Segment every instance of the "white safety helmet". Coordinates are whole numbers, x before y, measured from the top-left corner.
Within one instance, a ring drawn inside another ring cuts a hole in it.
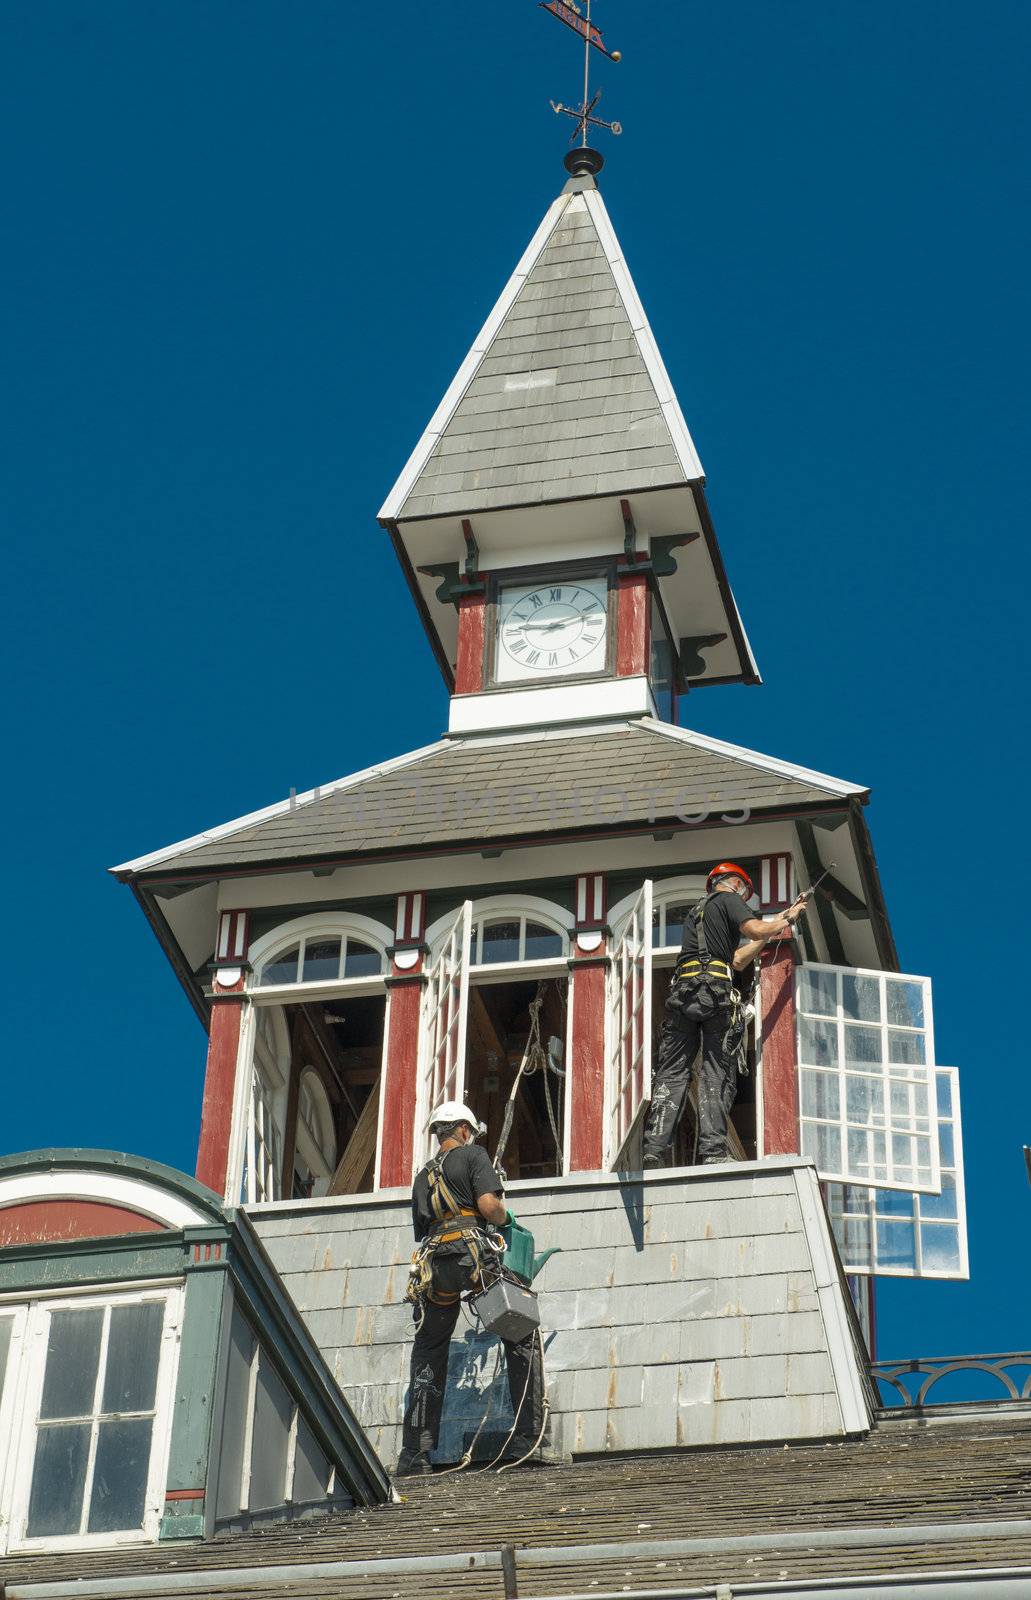
[[[479,1137],[486,1133],[486,1125],[481,1122],[467,1104],[454,1100],[448,1100],[440,1103],[433,1112],[430,1119],[430,1127],[465,1122],[473,1128],[475,1137]]]

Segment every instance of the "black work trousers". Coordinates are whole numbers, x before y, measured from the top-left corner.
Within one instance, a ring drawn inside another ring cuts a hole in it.
[[[460,1302],[457,1298],[450,1304],[437,1304],[427,1299],[424,1303],[424,1316],[415,1336],[412,1353],[408,1399],[403,1422],[402,1451],[414,1456],[434,1449],[438,1441],[446,1384],[450,1341],[460,1313]],[[537,1334],[532,1332],[518,1342],[504,1341],[509,1389],[516,1422],[514,1441],[525,1441],[525,1448],[536,1439],[542,1424],[543,1383]],[[466,1260],[445,1257],[434,1262],[434,1289],[444,1293],[463,1293],[475,1285]]]
[[[653,1076],[652,1096],[644,1127],[643,1152],[646,1156],[663,1156],[672,1142],[687,1099],[694,1063],[699,1052],[697,1109],[698,1115],[697,1161],[713,1162],[727,1159],[727,1117],[736,1097],[738,1060],[736,1049],[724,1047],[731,1018],[729,1010],[719,1009],[702,1021],[688,1017],[679,1010],[668,1006],[661,1032],[657,1061]]]

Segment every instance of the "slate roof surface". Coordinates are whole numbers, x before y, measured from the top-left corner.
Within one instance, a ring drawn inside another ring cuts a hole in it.
[[[382,512],[406,519],[457,513],[468,515],[492,508],[701,481],[702,471],[602,201],[592,183],[586,192],[562,194],[553,206],[531,247],[492,315],[504,312],[495,331],[487,323],[464,366]]]
[[[634,722],[560,736],[450,739],[409,761],[334,786],[263,815],[114,870],[121,872],[200,872],[228,867],[354,856],[381,851],[444,848],[469,840],[520,838],[680,819],[700,822],[723,815],[739,821],[742,813],[773,812],[817,805],[862,789],[742,751],[730,756],[714,742],[667,735],[653,722]]]
[[[276,1529],[238,1534],[199,1544],[58,1554],[14,1555],[0,1562],[0,1581],[8,1584],[165,1573],[169,1583],[150,1595],[193,1593],[200,1600],[228,1592],[217,1575],[229,1569],[337,1562],[355,1563],[353,1570],[293,1577],[260,1591],[267,1595],[373,1600],[405,1594],[497,1600],[505,1593],[496,1554],[505,1543],[516,1546],[518,1591],[523,1600],[549,1595],[825,1577],[1025,1565],[1031,1562],[1031,1422],[1003,1413],[928,1426],[889,1422],[859,1441],[587,1460],[565,1465],[401,1481],[405,1502]],[[467,1552],[489,1553],[493,1567],[449,1572],[392,1573],[364,1563]],[[184,1586],[189,1572],[211,1573],[210,1584]],[[812,1542],[819,1532],[834,1534],[824,1545]],[[904,1530],[890,1543],[883,1529]],[[735,1540],[722,1550],[710,1541]]]

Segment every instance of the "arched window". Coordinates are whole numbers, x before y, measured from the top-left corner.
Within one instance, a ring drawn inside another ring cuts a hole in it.
[[[294,1172],[294,1196],[300,1198],[325,1195],[336,1168],[337,1144],[332,1107],[322,1079],[314,1068],[304,1067],[299,1083],[295,1139]]]
[[[530,965],[567,956],[573,920],[572,914],[556,903],[534,896],[501,895],[474,902],[472,910],[470,961],[472,967],[525,963]],[[449,914],[427,929],[427,941],[434,953],[452,919]]]
[[[337,914],[296,919],[256,942],[252,954],[254,969],[251,987],[260,988],[315,984],[333,984],[351,980],[368,980],[382,976],[386,969],[385,948],[392,936],[389,928],[363,916]]]
[[[679,950],[682,943],[685,925],[691,909],[705,893],[705,879],[703,875],[686,876],[654,881],[651,944],[654,953]],[[610,909],[610,920],[614,935],[618,938],[621,934],[637,895],[633,892]]]

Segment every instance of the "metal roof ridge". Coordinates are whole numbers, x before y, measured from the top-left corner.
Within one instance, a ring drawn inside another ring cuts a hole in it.
[[[640,725],[657,734],[684,742],[754,767],[767,770],[826,789],[830,792],[844,796],[869,794],[869,786],[857,784],[710,736],[650,718],[643,718]]]
[[[157,850],[107,869],[114,875],[134,873],[159,864],[187,851],[225,838],[236,832],[339,792],[368,779],[415,763],[446,747],[446,740],[440,739],[429,745],[373,765],[354,773],[246,814]]]
[[[428,460],[438,440],[447,427],[514,302],[561,218],[574,196],[563,191],[552,202],[522,255],[388,495],[378,515],[380,521],[393,521],[399,517],[406,501]]]

